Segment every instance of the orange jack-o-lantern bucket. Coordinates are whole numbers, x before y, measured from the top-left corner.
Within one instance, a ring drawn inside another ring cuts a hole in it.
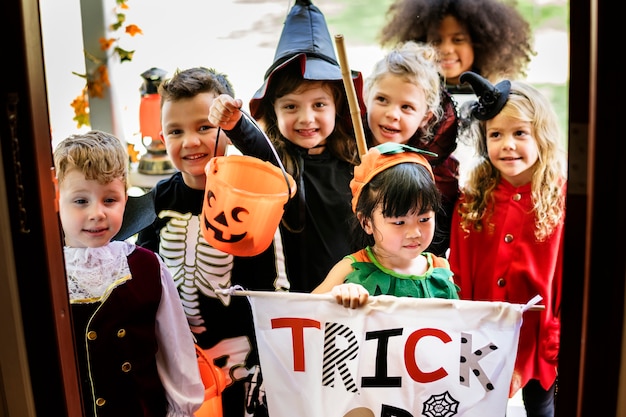
[[[201,221],[202,234],[208,243],[219,250],[238,256],[251,256],[258,255],[270,246],[284,211],[284,206],[297,190],[293,177],[280,168],[254,157],[238,155],[212,157],[206,167],[206,182]]]

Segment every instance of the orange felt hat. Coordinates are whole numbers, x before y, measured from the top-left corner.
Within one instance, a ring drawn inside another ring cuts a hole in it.
[[[423,155],[437,156],[437,154],[402,144],[389,142],[371,148],[361,158],[361,164],[354,168],[354,176],[350,183],[350,187],[353,195],[352,202],[352,209],[356,214],[356,207],[361,193],[364,186],[368,183],[379,173],[393,166],[403,163],[416,163],[422,165],[427,168],[434,181],[434,176],[431,165]]]

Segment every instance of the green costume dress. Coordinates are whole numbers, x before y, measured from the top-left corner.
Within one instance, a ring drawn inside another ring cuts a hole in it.
[[[344,283],[356,283],[365,287],[370,295],[392,295],[400,297],[458,299],[458,288],[454,283],[452,279],[453,274],[449,267],[448,261],[444,258],[436,256],[428,252],[423,252],[421,256],[426,256],[429,267],[424,275],[408,275],[397,273],[384,267],[380,264],[369,246],[364,249],[347,256],[352,262],[353,272],[347,275]]]

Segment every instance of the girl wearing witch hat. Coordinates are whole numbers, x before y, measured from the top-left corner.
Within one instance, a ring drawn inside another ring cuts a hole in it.
[[[352,216],[350,183],[355,165],[359,162],[356,142],[341,72],[323,14],[310,1],[296,0],[286,19],[273,62],[266,73],[264,83],[254,95],[249,104],[252,117],[259,121],[287,170],[296,179],[297,189],[296,196],[288,202],[279,228],[281,234],[291,291],[310,292],[322,281],[333,265],[345,255],[351,252],[349,220]],[[234,145],[244,154],[276,163],[273,150],[252,118],[242,117],[242,101],[223,94],[213,102],[209,118],[211,123],[224,129]],[[362,90],[362,75],[358,72],[352,72],[355,89],[359,95]],[[364,104],[360,95],[357,101],[363,115]]]
[[[463,125],[463,132],[475,140],[475,150],[479,159],[471,171],[453,214],[449,263],[460,289],[460,298],[483,301],[501,301],[524,304],[537,295],[543,298],[545,311],[525,313],[520,333],[518,351],[510,391],[511,397],[521,388],[527,417],[554,417],[554,408],[559,346],[563,235],[566,188],[564,152],[560,148],[560,137],[557,117],[548,99],[532,86],[524,82],[503,80],[494,86],[477,74],[466,71],[460,79],[470,83],[479,99],[461,108],[461,118],[465,109],[469,110],[469,124]]]

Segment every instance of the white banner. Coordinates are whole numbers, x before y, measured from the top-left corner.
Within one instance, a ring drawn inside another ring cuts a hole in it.
[[[401,298],[388,296],[371,297],[367,306],[357,309],[344,308],[327,295],[266,292],[247,292],[251,304],[270,417],[402,417],[505,416],[510,382],[512,376],[524,306],[498,302],[481,302],[457,300]]]

